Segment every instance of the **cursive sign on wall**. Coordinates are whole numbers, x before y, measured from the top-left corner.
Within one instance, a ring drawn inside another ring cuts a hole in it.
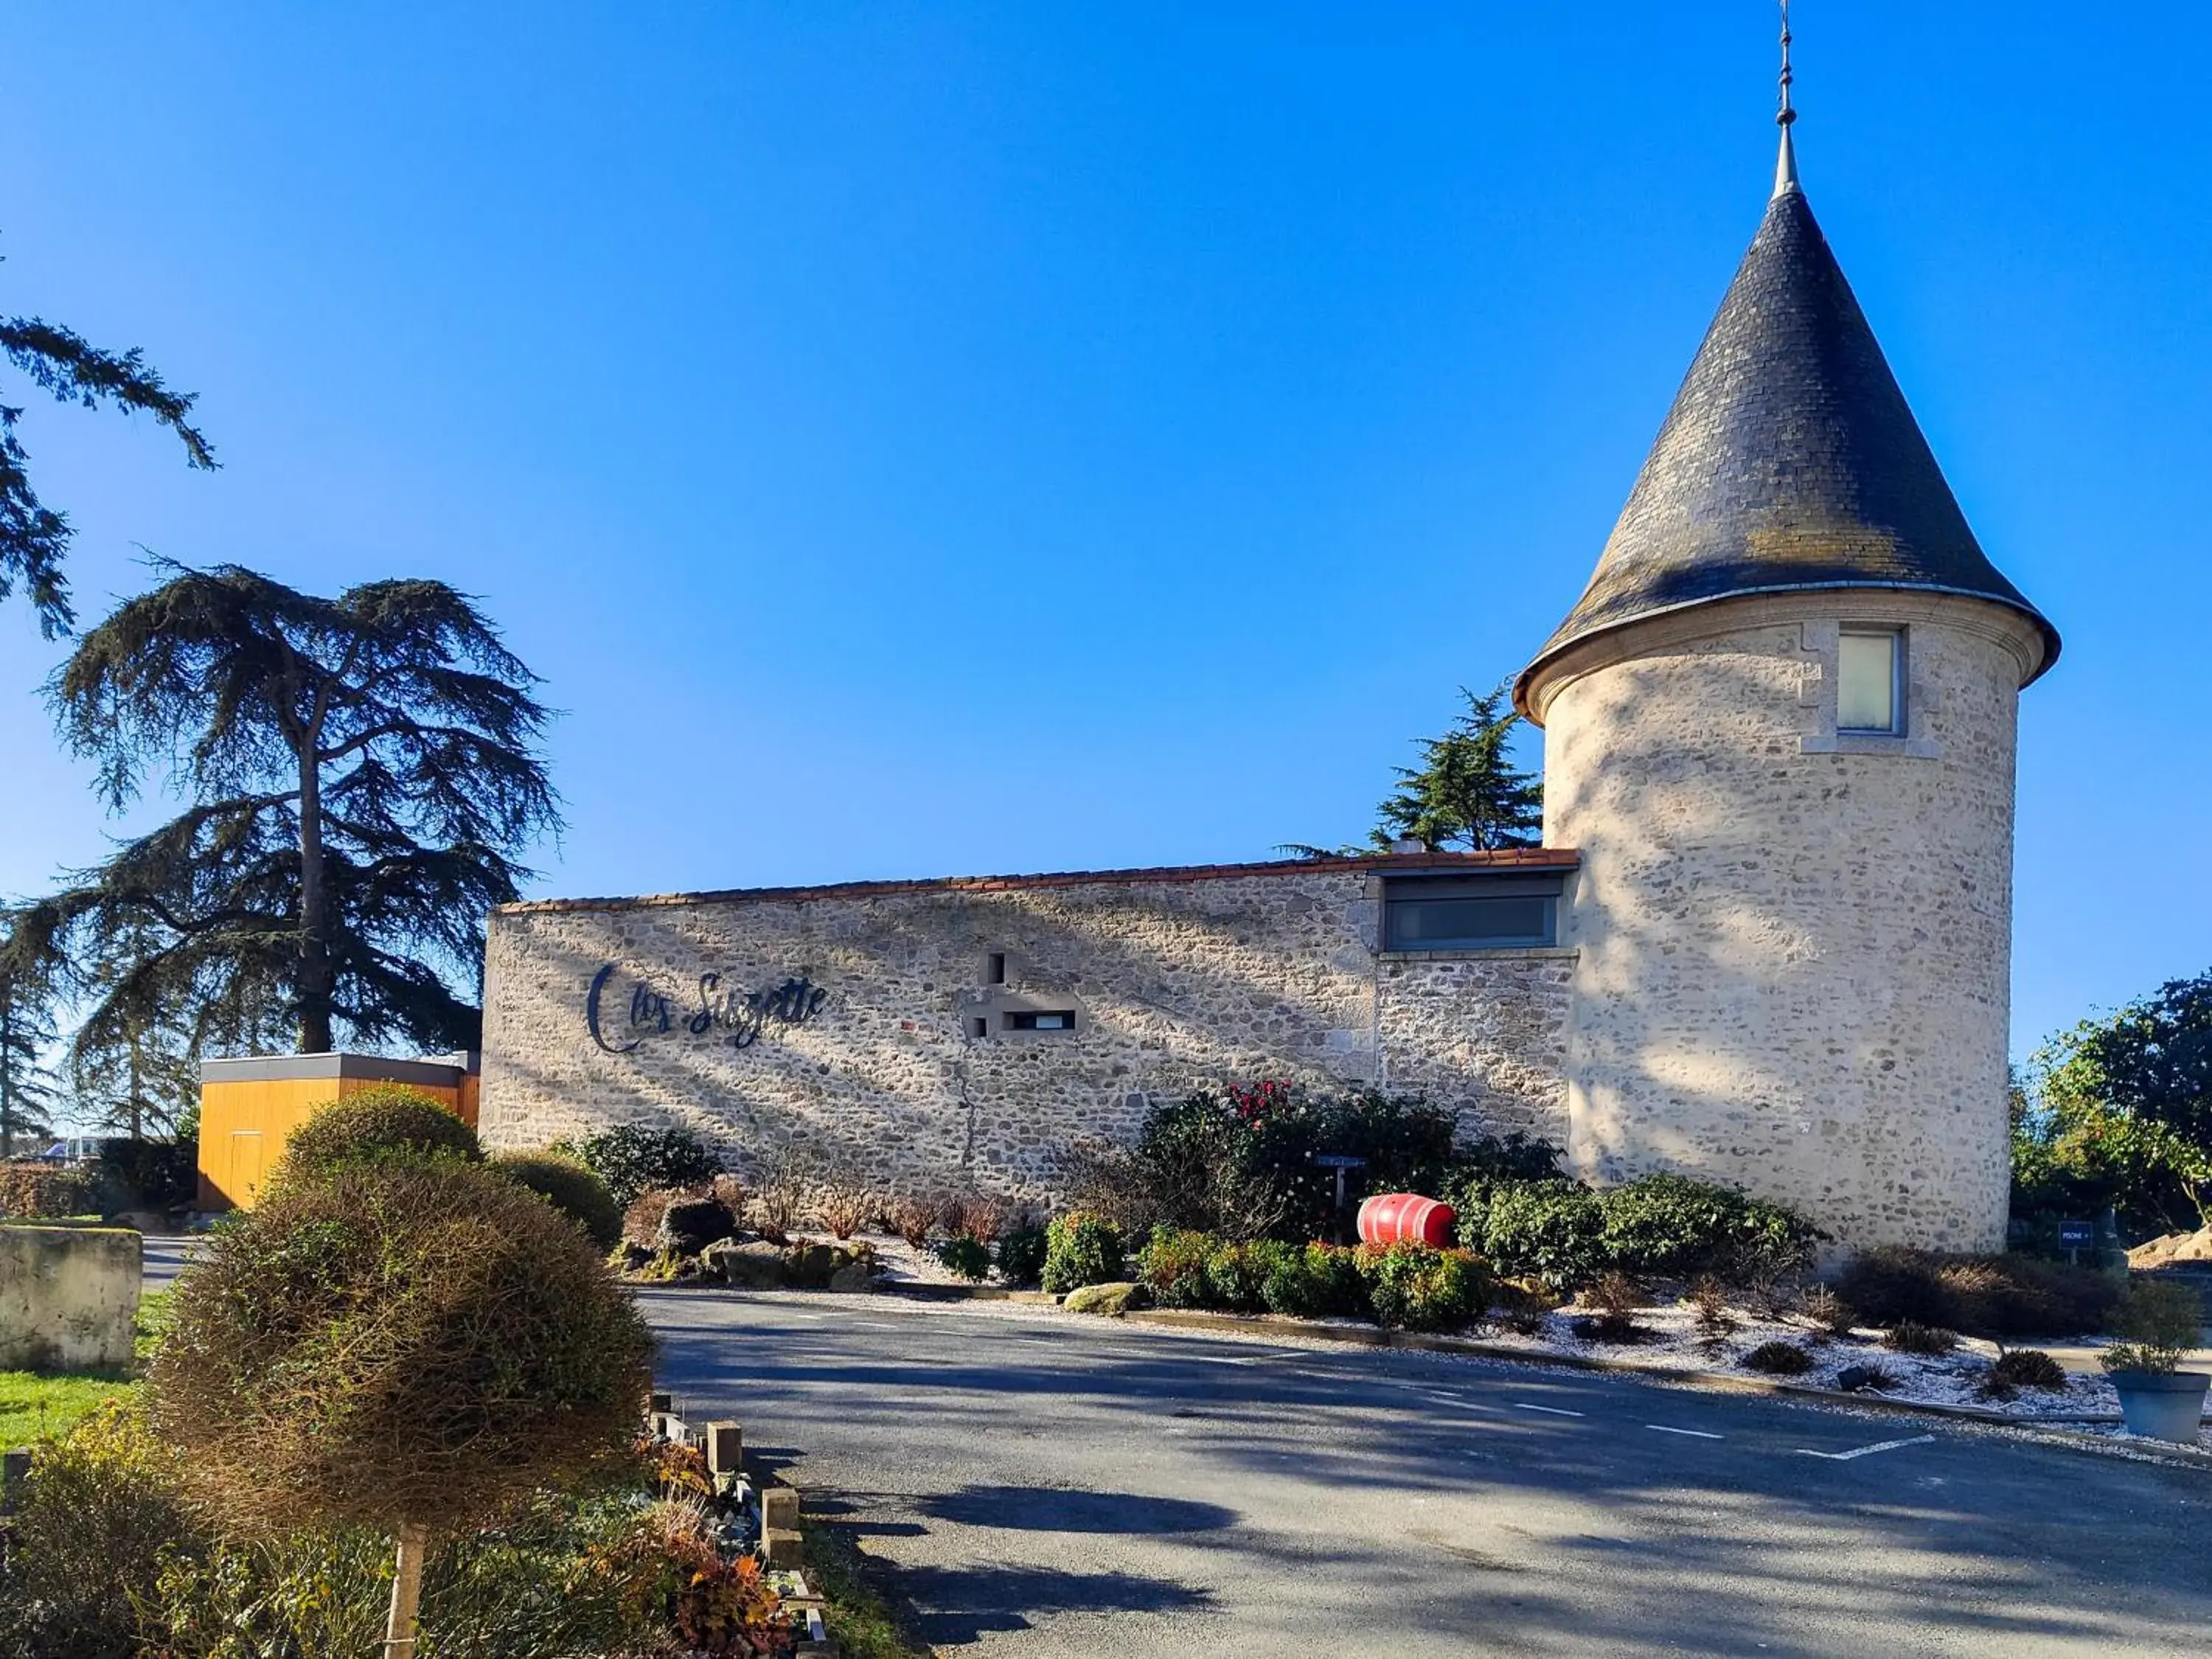
[[[626,1018],[614,1027],[614,1035],[627,1041],[611,1040],[610,1029],[614,1021],[606,1006],[605,992],[619,965],[608,962],[597,972],[588,992],[585,1013],[590,1035],[600,1049],[622,1055],[637,1049],[647,1037],[679,1032],[698,1037],[719,1030],[730,1045],[741,1050],[754,1044],[770,1024],[800,1025],[817,1017],[827,1001],[829,991],[800,976],[759,991],[724,986],[720,974],[710,972],[699,975],[696,1009],[679,1011],[671,999],[641,978],[631,988]]]

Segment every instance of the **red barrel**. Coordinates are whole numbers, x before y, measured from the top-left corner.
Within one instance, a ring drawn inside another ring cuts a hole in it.
[[[1362,1202],[1356,1218],[1358,1236],[1363,1243],[1382,1246],[1401,1242],[1418,1243],[1431,1248],[1445,1248],[1451,1243],[1456,1214],[1451,1205],[1409,1192],[1370,1196]]]

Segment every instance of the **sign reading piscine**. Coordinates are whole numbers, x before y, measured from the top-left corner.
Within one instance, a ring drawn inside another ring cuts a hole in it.
[[[817,1017],[830,993],[803,977],[787,979],[780,985],[755,991],[724,986],[720,973],[704,973],[698,979],[698,1006],[694,1011],[679,1011],[669,997],[640,979],[631,988],[626,1019],[614,1029],[612,1036],[628,1041],[610,1040],[611,1019],[604,1002],[606,988],[617,971],[617,963],[607,963],[596,974],[586,998],[586,1019],[592,1039],[604,1051],[620,1055],[636,1050],[647,1037],[680,1031],[696,1037],[720,1030],[729,1045],[742,1050],[757,1042],[769,1024],[801,1025]]]

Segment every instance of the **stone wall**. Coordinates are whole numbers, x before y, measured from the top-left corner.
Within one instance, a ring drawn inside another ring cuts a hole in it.
[[[130,1229],[0,1224],[0,1370],[73,1371],[120,1370],[132,1363],[135,1348],[134,1322],[142,1288],[142,1237]]]
[[[1899,592],[1744,598],[1664,616],[1591,641],[1547,668],[1531,698],[1546,726],[1546,840],[1577,847],[1583,857],[1562,940],[1577,950],[1569,1050],[1571,1156],[1578,1173],[1604,1183],[1665,1168],[1735,1182],[1817,1219],[1848,1247],[1894,1242],[1958,1249],[2002,1247],[2008,1204],[2007,1061],[2016,690],[2040,659],[2040,635],[2018,612],[1973,600]],[[1842,622],[1905,628],[1910,726],[1900,738],[1838,734],[1833,672]]]
[[[704,1134],[754,1170],[781,1147],[803,1145],[848,1178],[888,1185],[967,1185],[1036,1196],[1050,1190],[1056,1153],[1079,1136],[1130,1137],[1151,1102],[1232,1081],[1283,1077],[1323,1087],[1380,1083],[1454,1110],[1468,1131],[1518,1127],[1565,1139],[1565,1048],[1571,952],[1521,950],[1444,957],[1377,956],[1381,859],[986,881],[899,884],[626,901],[545,902],[495,911],[489,927],[480,1131],[489,1146],[518,1148],[623,1122],[682,1125]],[[1073,1012],[1074,1031],[1006,1031],[1005,1014]],[[758,1020],[729,1007],[730,994],[771,993],[795,980]],[[598,1037],[586,1018],[594,982],[599,986]]]

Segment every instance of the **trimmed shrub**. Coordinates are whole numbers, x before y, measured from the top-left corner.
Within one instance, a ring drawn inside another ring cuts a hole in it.
[[[1289,1260],[1295,1248],[1274,1240],[1221,1244],[1206,1257],[1203,1269],[1208,1306],[1224,1311],[1256,1315],[1267,1310],[1263,1289],[1269,1276]]]
[[[280,1182],[311,1176],[344,1164],[406,1162],[441,1159],[477,1163],[483,1157],[475,1132],[451,1108],[420,1090],[396,1085],[377,1085],[319,1106],[289,1137],[276,1174]]]
[[[448,1531],[480,1525],[541,1486],[604,1465],[623,1452],[647,1381],[653,1339],[581,1231],[534,1194],[489,1170],[447,1159],[432,1163],[347,1164],[276,1185],[255,1209],[216,1235],[207,1255],[176,1285],[170,1333],[155,1354],[146,1388],[150,1421],[180,1453],[196,1498],[243,1532],[335,1524]]]
[[[1303,1247],[1290,1247],[1271,1269],[1261,1285],[1261,1300],[1267,1311],[1299,1317],[1374,1317],[1367,1280],[1359,1269],[1357,1251],[1314,1242]]]
[[[696,1135],[684,1129],[625,1125],[592,1135],[575,1144],[574,1152],[604,1181],[615,1201],[626,1210],[651,1189],[694,1188],[711,1181],[722,1170],[722,1160]]]
[[[1209,1256],[1218,1246],[1218,1241],[1203,1231],[1158,1227],[1137,1257],[1136,1272],[1159,1305],[1169,1308],[1195,1309],[1211,1306],[1206,1267]]]
[[[92,1213],[99,1208],[101,1183],[91,1171],[27,1162],[0,1163],[0,1220],[57,1218]]]
[[[1047,1235],[1045,1227],[1031,1223],[1015,1227],[1000,1237],[994,1256],[1001,1278],[1011,1285],[1035,1285],[1041,1279],[1047,1255]]]
[[[1799,1345],[1784,1340],[1770,1340],[1756,1346],[1745,1354],[1741,1362],[1746,1368],[1765,1374],[1779,1376],[1801,1376],[1811,1370],[1815,1362],[1811,1353]]]
[[[1379,1249],[1364,1246],[1354,1254],[1358,1268],[1365,1283],[1375,1319],[1387,1326],[1418,1330],[1443,1330],[1461,1328],[1480,1318],[1486,1309],[1490,1282],[1480,1261],[1463,1250],[1437,1250],[1402,1243]]]
[[[1739,1190],[1673,1174],[1656,1174],[1600,1194],[1602,1247],[1611,1266],[1627,1272],[1673,1277],[1711,1273],[1735,1281],[1772,1276],[1804,1264],[1820,1232],[1812,1224],[1781,1206],[1752,1198]]]
[[[1058,1295],[1089,1285],[1117,1282],[1126,1276],[1122,1237],[1113,1224],[1080,1211],[1054,1218],[1048,1228],[1046,1258],[1042,1274],[1042,1289]]]
[[[1994,1389],[2032,1388],[2060,1391],[2067,1387],[2067,1375],[2061,1364],[2051,1354],[2037,1349],[2012,1349],[2002,1352],[1991,1366],[1988,1383]]]
[[[1570,1287],[1589,1283],[1608,1265],[1603,1240],[1604,1218],[1596,1194],[1576,1184],[1562,1181],[1501,1186],[1492,1190],[1485,1211],[1481,1251],[1498,1272],[1514,1276],[1534,1276],[1558,1287]]]
[[[709,1197],[678,1200],[667,1205],[660,1218],[653,1242],[655,1248],[677,1257],[695,1257],[712,1244],[732,1237],[737,1230],[737,1217],[718,1200]]]
[[[556,1208],[578,1224],[602,1252],[612,1249],[622,1238],[623,1216],[604,1182],[581,1161],[550,1152],[501,1153],[490,1160],[490,1168],[545,1199]]]
[[[1882,1340],[1884,1346],[1893,1352],[1927,1356],[1947,1354],[1957,1347],[1956,1334],[1948,1329],[1909,1320],[1901,1320],[1885,1331]]]
[[[949,1269],[970,1281],[979,1282],[988,1278],[992,1264],[992,1253],[988,1246],[972,1237],[957,1235],[938,1243],[934,1252],[940,1262]]]

